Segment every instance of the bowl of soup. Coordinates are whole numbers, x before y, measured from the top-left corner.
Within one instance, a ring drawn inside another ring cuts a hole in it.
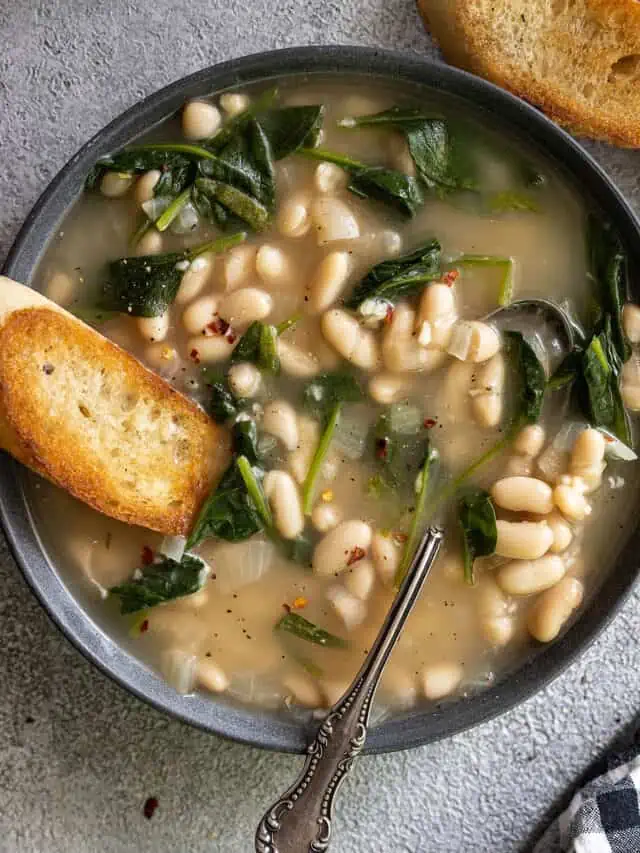
[[[123,114],[84,146],[48,187],[26,222],[5,265],[5,274],[31,285],[94,327],[203,408],[233,439],[230,464],[202,507],[189,537],[174,537],[114,522],[3,457],[0,501],[3,523],[19,565],[54,621],[87,657],[131,692],[190,723],[254,745],[301,752],[317,714],[341,696],[360,666],[384,618],[422,530],[431,522],[445,526],[445,544],[382,680],[367,748],[374,751],[410,747],[460,731],[510,708],[558,674],[609,619],[636,576],[639,469],[634,448],[634,412],[640,408],[640,311],[633,303],[640,253],[639,224],[613,184],[577,143],[531,107],[472,75],[417,58],[360,48],[300,48],[226,62],[173,84]],[[563,310],[571,325],[570,345],[534,310],[508,322],[510,304],[546,299]]]

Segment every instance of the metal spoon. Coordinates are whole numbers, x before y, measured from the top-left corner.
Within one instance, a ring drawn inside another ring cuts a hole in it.
[[[541,298],[534,298],[523,300],[516,300],[489,313],[484,319],[496,323],[502,330],[506,329],[518,331],[538,333],[543,326],[550,338],[545,342],[544,349],[550,362],[559,361],[573,349],[576,340],[584,337],[583,331],[563,307],[549,300]],[[550,373],[552,365],[548,364]]]
[[[329,848],[333,805],[340,784],[365,744],[370,709],[376,689],[388,658],[399,638],[407,618],[414,605],[441,546],[444,531],[439,528],[429,528],[423,536],[407,573],[373,645],[356,677],[345,694],[326,715],[314,739],[307,749],[307,757],[302,771],[296,781],[268,810],[260,822],[255,839],[256,853],[322,853]]]

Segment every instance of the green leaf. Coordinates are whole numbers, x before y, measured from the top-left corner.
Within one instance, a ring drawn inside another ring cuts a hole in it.
[[[356,286],[345,303],[346,307],[356,309],[367,299],[378,299],[393,303],[399,299],[422,289],[423,285],[439,278],[441,274],[441,246],[437,240],[432,239],[421,246],[402,256],[384,261],[374,266]]]
[[[169,601],[197,592],[203,585],[207,572],[205,563],[199,558],[190,554],[185,554],[180,562],[164,557],[159,561],[138,570],[131,581],[112,587],[108,592],[120,598],[120,613],[125,614],[131,613],[147,608],[151,608]]]
[[[463,254],[452,263],[453,266],[472,267],[495,267],[502,271],[497,303],[501,306],[507,306],[511,301],[513,293],[513,259],[509,257],[505,257],[489,255]]]
[[[237,420],[234,424],[232,430],[232,441],[233,451],[236,456],[243,456],[247,458],[252,466],[260,466],[260,461],[258,451],[258,439],[256,423],[252,418],[247,418]]]
[[[160,145],[132,146],[112,156],[100,158],[87,177],[84,187],[89,191],[99,190],[100,183],[105,173],[111,171],[126,173],[141,174],[151,170],[160,170],[161,177],[154,190],[154,195],[177,195],[192,181],[195,169],[193,156],[172,146]]]
[[[503,331],[509,361],[515,376],[516,385],[515,408],[512,424],[517,424],[518,429],[527,424],[536,423],[540,417],[546,385],[546,376],[543,367],[532,348],[520,332],[510,331]]]
[[[607,315],[605,327],[601,332],[593,336],[582,356],[582,373],[578,386],[578,394],[585,413],[593,426],[606,429],[628,446],[632,448],[632,440],[628,421],[619,388],[618,352],[614,342],[610,316]]]
[[[474,583],[473,565],[476,558],[494,553],[497,539],[497,531],[495,510],[489,494],[483,490],[479,489],[468,493],[458,503],[458,517],[463,536],[463,550],[464,572],[465,581],[470,584]]]
[[[330,648],[346,648],[348,644],[345,640],[321,628],[298,614],[293,612],[289,612],[282,617],[276,624],[275,629],[289,633],[301,639],[314,644]]]
[[[309,381],[305,386],[303,393],[303,401],[307,409],[320,418],[326,418],[335,405],[344,402],[360,402],[364,397],[364,393],[357,379],[350,373],[343,371],[338,371],[320,374]]]
[[[426,521],[427,496],[432,484],[432,477],[433,469],[439,460],[439,454],[436,448],[431,446],[427,439],[423,460],[418,473],[417,501],[412,516],[409,532],[401,560],[395,578],[395,585],[399,587],[406,575],[421,537]]]
[[[275,326],[254,321],[243,335],[231,356],[231,363],[248,362],[253,363],[265,372],[276,375],[280,372],[280,362],[277,349],[278,330]]]
[[[317,481],[324,461],[327,454],[340,418],[342,403],[337,402],[330,411],[321,437],[315,452],[306,477],[303,488],[303,510],[306,515],[310,515],[312,511]]]
[[[318,139],[324,116],[324,107],[320,105],[308,105],[279,108],[269,110],[260,116],[260,122],[269,141],[274,159],[279,160],[295,152],[303,146],[314,147]]]
[[[223,425],[238,414],[238,407],[236,399],[230,390],[227,382],[225,378],[214,381],[208,381],[206,384],[211,388],[211,395],[206,406],[207,411],[217,423]]]
[[[236,464],[243,480],[248,494],[260,517],[265,528],[269,529],[273,528],[273,520],[269,506],[263,491],[261,481],[263,474],[262,470],[258,468],[254,468],[248,458],[243,455],[239,455],[236,460]]]
[[[521,192],[513,191],[504,191],[491,196],[488,200],[487,205],[489,210],[494,213],[513,212],[539,212],[540,209],[537,203],[529,196]]]
[[[227,145],[231,139],[240,135],[251,120],[273,106],[278,96],[278,90],[276,86],[262,92],[262,93],[250,103],[247,109],[227,119],[221,128],[216,132],[215,136],[207,140],[207,148],[213,151],[218,151]]]
[[[217,487],[205,502],[187,542],[187,548],[191,549],[204,540],[210,538],[218,538],[233,542],[245,540],[262,529],[263,524],[259,514],[246,489],[244,481],[236,465],[234,460],[226,471]]]
[[[624,334],[622,320],[622,308],[627,299],[628,281],[627,258],[617,234],[609,223],[602,223],[596,216],[591,216],[588,225],[588,237],[591,259],[591,271],[596,287],[596,300],[600,309],[599,323],[603,323],[605,315],[611,315],[611,328],[610,339],[614,346],[621,362],[625,362],[631,354],[631,348]]]

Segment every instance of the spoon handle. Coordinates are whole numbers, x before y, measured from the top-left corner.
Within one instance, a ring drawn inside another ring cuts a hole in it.
[[[328,713],[308,749],[305,764],[297,780],[268,810],[260,822],[255,839],[255,853],[322,853],[329,849],[333,803],[339,786],[363,747],[367,736],[367,727],[372,700],[386,662],[400,635],[405,622],[416,601],[441,545],[443,533],[439,528],[431,528],[422,539],[405,578],[362,668],[345,694]]]

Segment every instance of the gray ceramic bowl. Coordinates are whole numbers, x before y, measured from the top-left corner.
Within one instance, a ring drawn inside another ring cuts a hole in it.
[[[118,149],[181,107],[186,99],[205,95],[224,88],[290,74],[365,74],[424,86],[426,91],[457,99],[493,125],[504,126],[506,132],[523,139],[565,171],[569,179],[583,190],[588,200],[613,222],[626,246],[633,270],[640,270],[640,225],[621,195],[600,168],[574,140],[533,108],[486,82],[447,66],[398,53],[353,47],[308,47],[260,54],[217,65],[172,84],[124,113],[88,142],[58,174],[29,215],[6,261],[3,273],[28,284],[46,245],[66,212],[81,191],[87,171],[99,156]],[[19,465],[3,454],[0,460],[0,516],[15,557],[32,588],[55,623],[86,657],[128,690],[162,710],[209,731],[258,746],[292,752],[302,752],[308,739],[305,725],[291,716],[233,705],[222,698],[180,697],[146,666],[114,642],[88,616],[45,555],[33,525],[22,488],[24,473]],[[481,693],[436,708],[418,709],[372,728],[367,745],[368,751],[384,751],[418,746],[455,733],[496,716],[530,696],[558,674],[581,652],[612,617],[636,577],[640,531],[634,531],[612,569],[604,574],[577,622],[555,644],[542,648],[520,667]]]

